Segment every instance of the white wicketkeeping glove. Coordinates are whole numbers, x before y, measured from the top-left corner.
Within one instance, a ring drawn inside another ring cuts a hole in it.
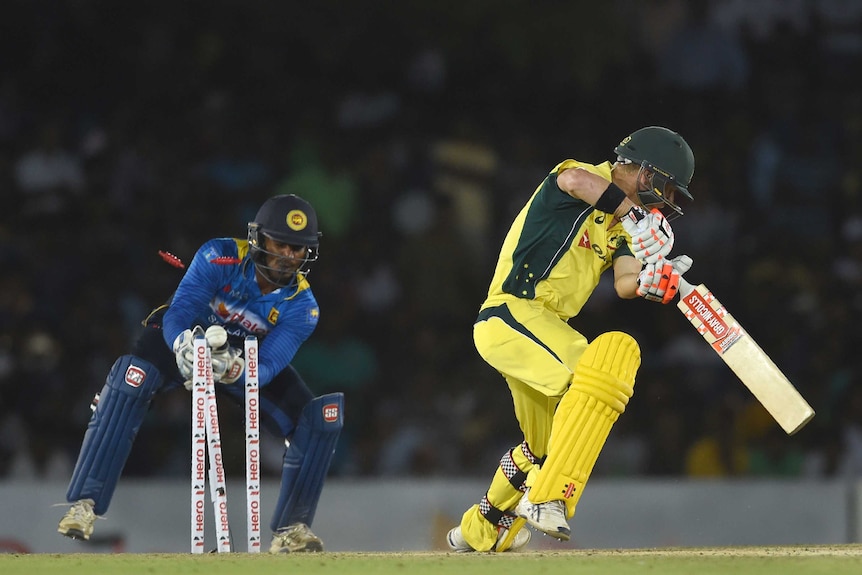
[[[211,350],[211,359],[213,375],[213,380],[218,383],[229,384],[236,382],[244,370],[244,361],[241,356],[241,351],[228,345],[227,333],[222,326],[213,325],[204,332],[198,325],[194,330],[186,329],[177,336],[172,346],[179,371],[184,380],[184,386],[187,390],[191,390],[193,386],[192,382],[194,367],[194,342],[195,332],[204,335]]]
[[[224,328],[218,325],[213,325],[206,329],[206,336],[207,342],[211,349],[211,358],[214,381],[223,384],[231,384],[236,382],[242,374],[244,369],[244,362],[239,349],[229,346],[227,334]]]
[[[194,363],[194,337],[191,329],[186,329],[175,338],[172,348],[175,354],[176,363],[180,374],[186,381],[186,388],[191,390],[191,380],[193,375]]]
[[[691,268],[692,260],[688,255],[683,255],[655,264],[646,264],[639,274],[637,294],[645,299],[666,304],[670,303],[678,292],[681,276]]]
[[[642,208],[635,207],[624,216],[621,223],[626,231],[632,238],[632,251],[635,258],[646,264],[657,264],[662,263],[672,249],[674,242],[674,235],[669,223],[659,209],[655,208],[647,214]]]

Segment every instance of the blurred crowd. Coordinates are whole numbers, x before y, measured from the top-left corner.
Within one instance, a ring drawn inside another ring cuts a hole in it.
[[[147,312],[167,299],[183,274],[157,255],[163,249],[188,262],[203,240],[220,236],[242,237],[262,200],[275,193],[297,193],[315,204],[323,233],[321,256],[309,278],[322,310],[320,324],[293,363],[317,393],[346,392],[346,426],[331,473],[342,476],[488,476],[506,449],[520,441],[506,385],[473,349],[471,329],[511,219],[551,168],[567,157],[600,164],[627,133],[646,125],[665,125],[681,133],[695,150],[694,202],[674,225],[679,252],[694,258],[690,281],[707,283],[818,411],[811,425],[788,438],[673,306],[618,300],[604,283],[572,324],[590,338],[615,328],[633,333],[645,357],[632,400],[597,464],[595,476],[798,477],[862,477],[862,338],[857,327],[862,307],[862,92],[855,77],[862,68],[862,3],[849,0],[617,0],[606,2],[315,1],[311,3],[239,1],[138,2],[118,10],[107,0],[10,0],[4,3],[0,84],[0,295],[0,477],[68,479],[90,414],[89,405],[116,357],[126,352]],[[129,476],[188,476],[189,400],[180,392],[157,397],[126,467]],[[274,444],[266,457],[267,473],[279,474],[281,446]],[[240,444],[224,448],[229,467],[243,465]],[[223,427],[239,426],[240,413],[223,407]]]

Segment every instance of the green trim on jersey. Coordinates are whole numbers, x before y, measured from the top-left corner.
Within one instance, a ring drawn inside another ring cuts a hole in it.
[[[593,165],[570,159],[559,163],[540,184],[514,220],[504,240],[486,299],[480,309],[496,306],[512,298],[535,300],[554,312],[565,321],[578,314],[599,283],[601,274],[612,268],[614,260],[620,256],[631,255],[629,245],[631,239],[613,215],[596,209],[591,205],[560,190],[557,184],[557,174],[564,169],[584,169],[611,182],[613,165],[609,162]]]
[[[514,330],[524,335],[550,353],[554,358],[562,363],[562,361],[552,349],[531,332],[523,325],[516,320],[506,304],[502,304],[498,306],[482,309],[475,322],[486,321],[492,317],[497,317]]]
[[[546,178],[530,202],[518,242],[512,256],[513,265],[502,286],[504,292],[523,298],[531,299],[535,297],[536,283],[545,279],[553,268],[570,248],[580,228],[595,208],[586,202],[572,197],[560,190],[557,184],[556,171]],[[576,220],[572,221],[572,213],[579,210]]]

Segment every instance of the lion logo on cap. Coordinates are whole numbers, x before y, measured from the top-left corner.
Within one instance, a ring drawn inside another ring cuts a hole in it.
[[[308,223],[308,219],[306,215],[302,210],[295,209],[288,212],[286,219],[286,223],[291,230],[298,231],[305,229]]]

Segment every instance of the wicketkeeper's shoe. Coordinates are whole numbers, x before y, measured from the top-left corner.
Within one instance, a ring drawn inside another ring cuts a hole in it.
[[[284,528],[280,529],[274,534],[269,552],[274,554],[283,553],[308,552],[323,552],[323,544],[320,538],[315,535],[305,523],[297,523]]]
[[[563,541],[568,541],[570,537],[570,528],[566,516],[566,506],[562,500],[553,500],[541,503],[533,503],[528,500],[529,489],[527,489],[515,509],[516,514],[526,520],[529,525],[542,532]]]
[[[448,531],[447,538],[447,542],[450,549],[458,553],[471,552],[475,550],[463,537],[460,525]],[[531,538],[531,533],[529,529],[522,528],[515,536],[511,545],[507,551],[518,551],[527,545]],[[509,531],[507,528],[498,528],[498,533],[497,542],[495,546],[505,539]]]
[[[61,520],[58,527],[58,532],[67,537],[78,539],[89,540],[91,534],[92,534],[96,517],[93,510],[95,502],[91,499],[83,499],[74,503]]]

